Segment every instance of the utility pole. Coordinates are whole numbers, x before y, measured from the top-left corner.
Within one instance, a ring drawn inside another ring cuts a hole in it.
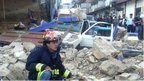
[[[5,17],[6,19],[5,14],[5,1],[3,0],[3,18],[5,22]]]

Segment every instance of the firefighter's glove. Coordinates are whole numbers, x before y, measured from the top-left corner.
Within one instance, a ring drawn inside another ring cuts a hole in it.
[[[65,70],[64,74],[63,75],[64,78],[71,78],[72,77],[72,73],[68,70]]]
[[[52,75],[55,76],[60,75],[59,70],[60,69],[55,69],[53,70],[52,71]]]

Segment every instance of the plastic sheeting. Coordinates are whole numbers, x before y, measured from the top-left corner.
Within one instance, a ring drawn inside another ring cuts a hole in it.
[[[45,30],[56,26],[58,24],[55,22],[49,22],[49,23],[45,21],[41,21],[43,22],[37,27],[28,31],[33,32],[41,32]]]
[[[62,17],[58,18],[58,22],[59,21],[66,23],[71,22],[76,22],[80,20],[76,17],[74,16],[65,16],[67,17]]]

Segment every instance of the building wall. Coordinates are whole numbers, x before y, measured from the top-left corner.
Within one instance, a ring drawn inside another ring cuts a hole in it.
[[[116,11],[116,13],[115,13],[118,18],[119,14],[121,17],[124,13],[126,17],[129,17],[130,13],[131,15],[132,13],[134,18],[137,13],[137,11],[138,9],[136,8],[140,8],[140,13],[143,14],[144,17],[144,0],[117,0],[117,2],[116,6],[123,8],[124,9],[120,11]],[[108,12],[109,9],[108,8],[100,10],[101,11],[97,11],[98,8],[107,7],[105,6],[101,6],[104,5],[104,1],[109,1],[107,0],[102,0],[98,2],[98,3],[91,7],[93,11],[94,9],[96,11],[95,14],[96,15],[104,15],[104,13],[107,9]],[[114,6],[111,7],[114,9],[116,9],[116,7]]]
[[[26,18],[27,15],[26,15],[28,11],[28,8],[33,10],[34,11],[38,12],[39,11],[39,7],[37,1],[38,0],[4,0],[5,10],[5,16],[6,20],[17,20]],[[3,17],[4,19],[3,6],[2,8],[3,2],[3,0],[0,0],[0,20],[4,20]]]
[[[136,7],[136,8],[140,8],[140,16],[144,16],[144,0],[137,0]]]
[[[137,0],[136,6],[137,8],[140,7],[144,6],[144,0]]]
[[[125,3],[121,4],[118,6],[124,9],[120,11],[117,11],[117,17],[120,16],[122,17],[123,13],[124,15],[126,10],[125,11],[126,6],[125,8]]]
[[[126,4],[126,17],[129,17],[130,14],[133,14],[133,18],[135,14],[135,0],[130,0],[132,1],[128,1]]]

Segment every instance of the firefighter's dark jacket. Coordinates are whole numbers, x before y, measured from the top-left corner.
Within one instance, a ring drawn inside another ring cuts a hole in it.
[[[40,63],[44,65],[40,68],[43,70],[44,70],[46,66],[49,66],[52,70],[57,69],[59,69],[59,72],[61,76],[63,75],[65,70],[66,70],[62,63],[59,53],[59,49],[56,53],[55,51],[55,54],[51,53],[46,46],[39,46],[34,49],[32,51],[27,59],[26,68],[29,72],[29,74],[28,79],[31,80],[36,80],[37,78],[38,71],[36,70],[36,66],[39,62]]]

